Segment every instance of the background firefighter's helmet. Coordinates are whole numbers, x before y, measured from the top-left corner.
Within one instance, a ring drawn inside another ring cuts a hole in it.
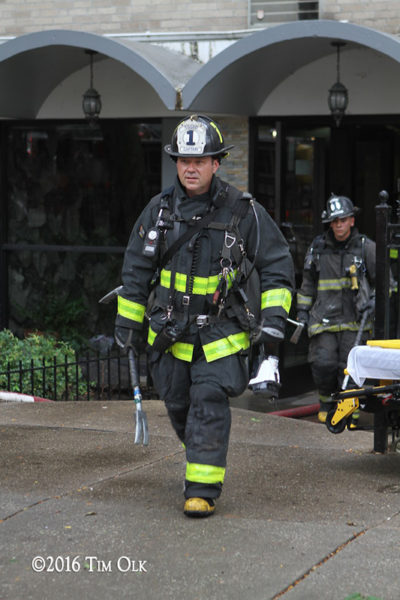
[[[187,157],[214,156],[222,159],[228,155],[228,151],[234,146],[225,146],[224,140],[218,124],[210,118],[204,115],[192,115],[182,120],[177,126],[172,136],[171,144],[166,145],[164,149],[169,155],[175,159],[179,157]]]
[[[360,210],[359,208],[353,205],[352,201],[348,197],[344,196],[338,196],[332,193],[330,197],[327,202],[327,208],[322,213],[321,218],[323,223],[329,223],[333,221],[337,218],[343,218],[356,215]]]

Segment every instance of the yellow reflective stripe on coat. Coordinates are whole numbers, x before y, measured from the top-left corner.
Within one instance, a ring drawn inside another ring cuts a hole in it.
[[[193,482],[211,484],[223,483],[225,474],[225,468],[222,467],[204,464],[190,463],[188,462],[186,466],[186,480]]]
[[[167,351],[171,352],[174,357],[184,361],[191,362],[193,357],[193,352],[194,348],[193,344],[186,343],[180,342],[175,342]],[[155,331],[149,326],[148,331],[147,341],[150,346],[152,346],[157,335]]]
[[[351,284],[350,278],[340,278],[338,279],[320,279],[318,283],[318,290],[320,291],[335,290],[339,290],[345,288],[349,288]]]
[[[261,311],[267,308],[276,307],[280,307],[284,309],[289,314],[292,298],[291,293],[288,289],[284,288],[277,288],[264,291],[261,295]]]
[[[219,281],[219,275],[212,275],[214,276],[207,277],[195,276],[193,279],[193,283],[192,294],[201,295],[213,294],[217,288]],[[187,283],[188,279],[186,274],[178,272],[175,275],[175,290],[184,293],[187,291]],[[160,276],[160,285],[170,290],[171,280],[171,271],[163,269]],[[228,278],[228,289],[230,289],[238,270],[234,270],[231,277]]]
[[[152,346],[154,342],[155,336],[156,338],[156,333],[152,330],[150,326],[148,328],[148,332],[147,341],[150,346]]]
[[[144,316],[146,307],[143,305],[126,299],[121,296],[118,296],[118,314],[123,317],[130,319],[137,322],[142,323],[144,319]]]
[[[249,347],[249,334],[246,332],[241,332],[204,345],[203,348],[207,362],[211,362],[220,358],[234,354]],[[193,352],[194,348],[193,344],[181,342],[176,342],[168,349],[175,358],[185,361],[191,362],[193,358]],[[156,336],[156,333],[149,326],[147,342],[152,347]]]
[[[171,346],[170,350],[173,356],[178,359],[188,362],[191,362],[193,357],[194,345],[189,343],[177,342]]]
[[[175,275],[175,288],[176,290],[184,293],[186,290],[187,276],[188,275],[176,272]],[[160,285],[169,289],[171,282],[171,271],[166,270],[162,269],[160,277]]]
[[[358,331],[360,327],[360,323],[354,322],[349,322],[345,323],[328,325],[325,325],[321,323],[317,323],[310,326],[308,329],[309,337],[323,332],[329,332],[352,331]],[[364,325],[364,331],[369,331],[372,327],[372,322],[370,321]]]
[[[218,359],[234,354],[249,347],[249,334],[246,332],[241,332],[204,345],[203,349],[207,362],[211,362]]]

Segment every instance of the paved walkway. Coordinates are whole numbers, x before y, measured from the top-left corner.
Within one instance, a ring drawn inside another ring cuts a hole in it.
[[[372,433],[362,431],[331,435],[323,425],[233,407],[233,424],[226,482],[214,516],[204,520],[189,519],[183,515],[182,481],[185,469],[185,455],[173,432],[161,401],[144,401],[150,427],[150,445],[145,447],[133,445],[133,404],[125,401],[17,404],[13,402],[0,402],[1,475],[0,500],[0,600],[94,599],[182,600],[344,600],[353,594],[361,598],[373,596],[383,600],[399,600],[400,544],[400,455],[372,453]]]

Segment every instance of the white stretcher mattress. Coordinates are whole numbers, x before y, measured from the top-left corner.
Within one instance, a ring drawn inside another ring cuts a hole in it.
[[[362,386],[366,378],[379,379],[400,380],[400,349],[383,348],[375,346],[354,346],[351,350],[348,356],[347,365],[347,370],[350,375],[358,386]]]

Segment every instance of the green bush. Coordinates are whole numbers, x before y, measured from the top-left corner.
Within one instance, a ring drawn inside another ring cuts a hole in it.
[[[0,334],[0,389],[61,400],[66,398],[66,384],[65,361],[72,363],[76,361],[75,351],[69,344],[57,340],[51,336],[32,333],[23,339],[16,338],[10,330],[4,329]],[[81,369],[75,366],[67,366],[68,382],[68,398],[72,395],[84,395],[86,390]],[[56,382],[54,382],[54,363],[58,367],[56,373]],[[8,369],[11,369],[10,386],[7,374]],[[31,367],[33,363],[33,387]],[[78,378],[78,390],[74,387]],[[22,368],[22,378],[18,371]]]
[[[14,306],[18,322],[22,323],[25,329],[39,330],[49,337],[56,337],[63,340],[67,343],[69,347],[78,351],[83,348],[87,348],[87,338],[85,328],[85,318],[87,311],[81,298],[75,299],[68,298],[65,293],[59,291],[55,292],[51,286],[43,295],[40,302],[34,303],[33,308],[30,304],[28,309],[24,309],[16,302]]]

